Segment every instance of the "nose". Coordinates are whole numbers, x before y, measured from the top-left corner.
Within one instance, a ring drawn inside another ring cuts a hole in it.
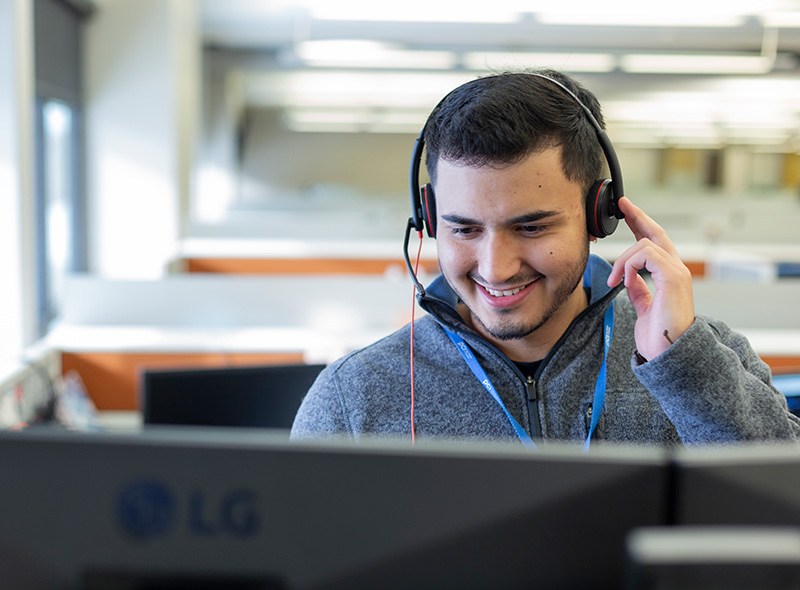
[[[522,259],[515,243],[501,232],[490,232],[483,241],[478,256],[478,274],[491,286],[505,286],[514,277],[519,274],[522,266]]]

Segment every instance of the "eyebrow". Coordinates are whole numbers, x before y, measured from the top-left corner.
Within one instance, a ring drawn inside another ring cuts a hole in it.
[[[560,211],[552,211],[542,210],[530,212],[510,219],[506,222],[511,225],[518,224],[524,224],[536,222],[543,219],[560,215]],[[443,220],[456,225],[482,225],[481,221],[456,214],[443,214],[442,217]]]

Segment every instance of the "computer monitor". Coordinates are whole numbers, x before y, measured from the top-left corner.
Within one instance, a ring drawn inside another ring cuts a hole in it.
[[[292,442],[274,432],[237,429],[151,429],[139,434],[73,434],[42,432],[0,433],[0,467],[4,476],[0,491],[0,578],[4,586],[29,589],[62,587],[105,588],[567,588],[605,588],[621,586],[624,563],[624,536],[635,527],[665,523],[668,460],[660,451],[597,448],[588,453],[548,446],[535,453],[521,448],[464,445],[391,443]]]
[[[675,495],[674,524],[697,525],[800,525],[800,448],[795,444],[781,445],[751,445],[728,448],[688,450],[677,453],[674,458],[674,479]]]
[[[683,449],[675,452],[672,467],[672,507],[669,521],[676,526],[636,530],[628,540],[630,562],[628,569],[632,586],[640,590],[713,588],[742,589],[757,588],[775,590],[800,588],[800,448],[793,445],[745,445],[722,448]]]
[[[177,370],[145,370],[141,375],[141,404],[144,424],[255,427],[287,429],[291,427],[296,413],[304,396],[325,365],[317,364],[298,364],[216,368],[197,368]]]

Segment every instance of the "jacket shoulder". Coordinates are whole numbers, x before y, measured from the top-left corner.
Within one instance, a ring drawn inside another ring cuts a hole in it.
[[[411,326],[409,324],[368,346],[352,352],[333,362],[322,371],[304,399],[297,414],[292,431],[292,438],[298,438],[317,433],[348,433],[352,436],[378,429],[382,432],[391,434],[393,426],[384,422],[391,416],[406,416],[407,412],[410,369],[410,338]],[[422,358],[428,357],[438,341],[435,331],[441,331],[432,318],[426,316],[415,321],[415,356]],[[407,427],[404,421],[396,427],[400,429]]]

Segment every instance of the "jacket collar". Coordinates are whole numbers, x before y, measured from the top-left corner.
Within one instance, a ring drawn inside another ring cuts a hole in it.
[[[584,287],[590,290],[589,306],[603,298],[613,290],[606,284],[611,271],[612,267],[607,261],[596,255],[590,254],[588,263],[584,275]]]

